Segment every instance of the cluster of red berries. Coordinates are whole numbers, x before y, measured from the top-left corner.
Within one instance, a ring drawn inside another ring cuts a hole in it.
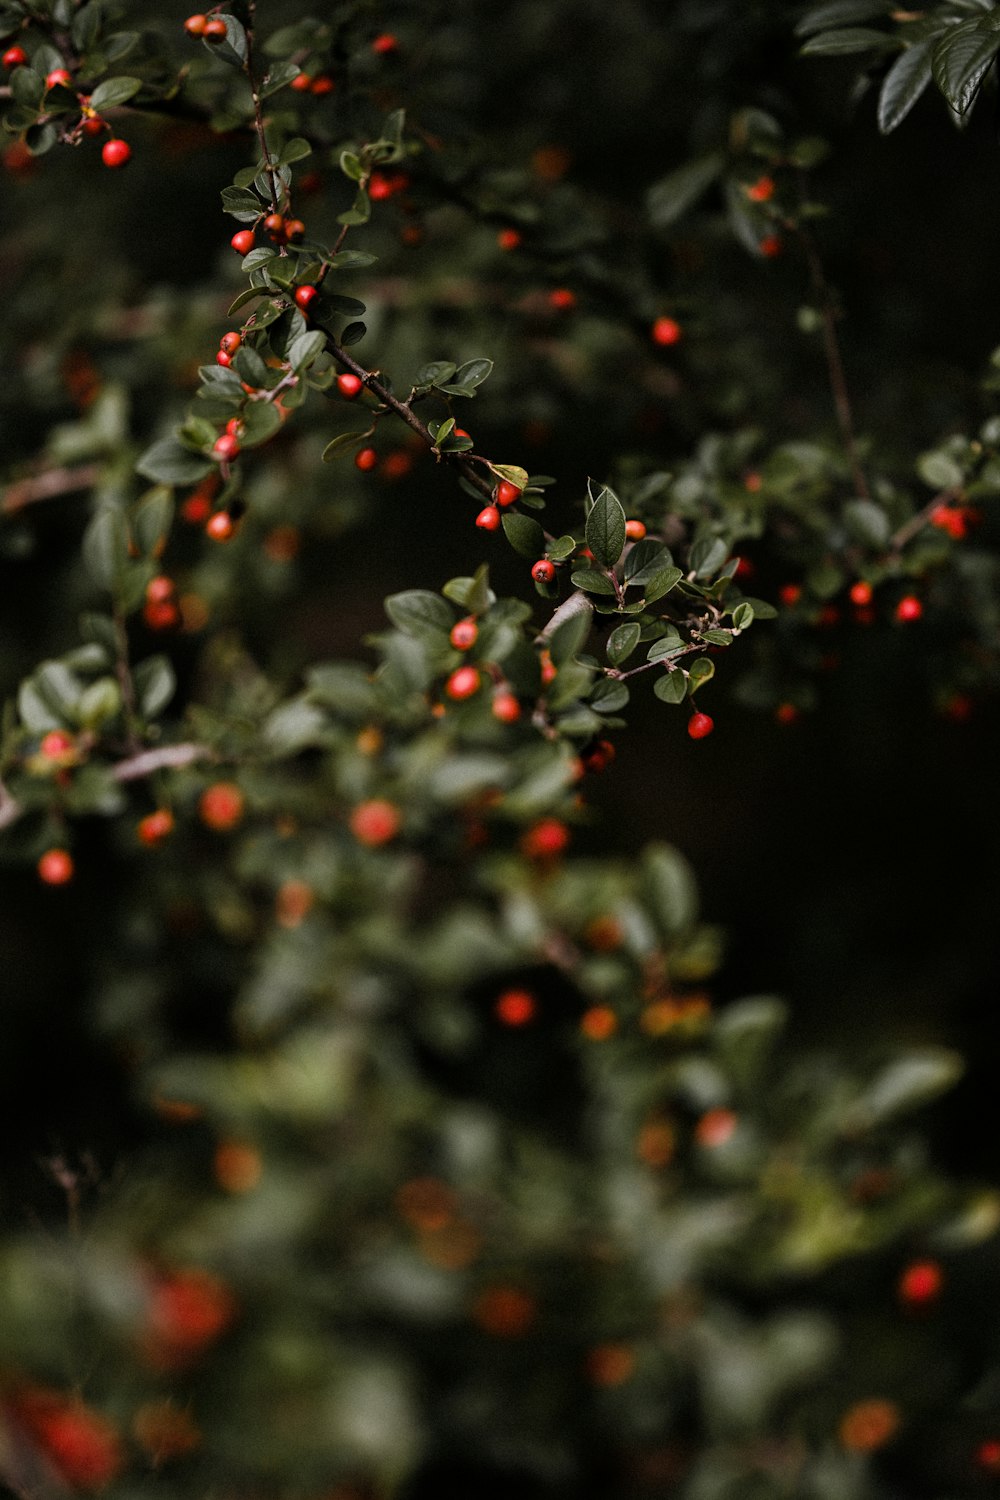
[[[334,79],[327,73],[312,75],[305,71],[301,71],[291,81],[289,86],[296,92],[303,93],[308,93],[318,97],[327,96],[335,90],[336,85]]]
[[[174,581],[166,575],[159,575],[150,580],[146,587],[143,616],[148,627],[155,631],[163,631],[175,628],[180,622],[180,613],[176,599],[176,591]]]
[[[404,173],[399,172],[390,174],[373,171],[368,179],[367,188],[368,196],[373,202],[387,200],[406,190],[410,184],[410,178]]]
[[[260,222],[264,231],[275,244],[297,243],[304,237],[306,230],[305,222],[296,218],[287,218],[276,211],[264,216]],[[230,241],[232,249],[242,256],[247,256],[254,248],[257,240],[254,229],[244,229],[235,232]]]
[[[191,38],[199,38],[216,45],[227,38],[227,29],[224,19],[220,16],[208,16],[204,14],[199,13],[189,16],[184,23],[184,29]]]

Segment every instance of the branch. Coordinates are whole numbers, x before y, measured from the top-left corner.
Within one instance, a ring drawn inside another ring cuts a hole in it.
[[[535,645],[545,644],[560,625],[577,614],[584,612],[593,615],[593,604],[583,591],[575,590],[559,605],[535,639]]]
[[[209,747],[193,743],[182,743],[145,750],[116,764],[112,769],[113,779],[119,782],[129,782],[140,779],[162,769],[178,769],[183,768],[199,760],[212,758],[213,752]]]
[[[951,487],[938,492],[934,497],[891,536],[887,545],[887,549],[891,555],[898,555],[903,549],[929,522],[931,516],[938,507],[961,496],[961,490]]]
[[[15,482],[7,487],[0,498],[0,513],[13,514],[31,504],[89,489],[98,481],[103,467],[95,462],[71,468],[65,467],[55,469]]]

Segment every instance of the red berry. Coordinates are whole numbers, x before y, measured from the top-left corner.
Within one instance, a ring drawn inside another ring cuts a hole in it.
[[[146,587],[145,594],[146,600],[150,602],[163,602],[174,597],[175,587],[173,580],[165,575],[158,575],[150,580]]]
[[[57,86],[71,87],[72,83],[71,75],[65,68],[58,68],[51,71],[46,75],[45,80],[46,88],[50,89]]]
[[[302,239],[306,232],[306,227],[303,221],[299,219],[291,219],[286,222],[283,236],[286,242],[295,242]]]
[[[1000,1474],[1000,1440],[994,1439],[987,1439],[982,1442],[977,1450],[976,1459],[979,1466],[990,1473]]]
[[[307,310],[319,294],[317,287],[310,285],[304,285],[297,288],[294,295],[294,299],[297,305],[303,310]]]
[[[137,835],[140,841],[150,847],[156,846],[171,834],[176,824],[173,815],[169,809],[161,808],[143,817],[137,826]]]
[[[519,487],[506,480],[501,480],[497,487],[495,496],[497,504],[502,507],[506,507],[514,503],[520,498],[522,491]]]
[[[917,620],[923,615],[923,605],[920,599],[913,595],[908,595],[900,599],[895,610],[896,619],[902,623],[909,623]]]
[[[28,60],[27,55],[23,49],[19,46],[13,46],[5,51],[2,56],[2,64],[7,69],[11,69],[26,64]]]
[[[307,92],[311,89],[313,80],[307,72],[301,71],[291,80],[289,86],[294,90],[298,92]]]
[[[74,873],[74,862],[68,851],[60,848],[53,848],[43,853],[37,864],[37,873],[42,882],[54,886],[63,885],[72,880]]]
[[[757,203],[767,202],[774,196],[775,184],[771,177],[764,175],[745,189],[747,198],[751,201]]]
[[[393,35],[388,33],[382,33],[371,42],[371,50],[377,55],[388,55],[397,51],[399,46],[397,38]]]
[[[376,450],[371,447],[365,447],[358,452],[354,461],[356,467],[363,472],[369,472],[378,464],[378,455]]]
[[[870,604],[873,596],[872,586],[866,581],[861,580],[852,585],[849,591],[849,598],[854,605],[864,607]]]
[[[784,249],[783,242],[779,236],[775,235],[768,235],[759,242],[758,248],[761,255],[766,258],[775,258],[781,255]]]
[[[517,722],[521,716],[521,707],[517,698],[509,692],[500,692],[494,696],[491,708],[492,716],[502,723],[509,724]]]
[[[936,1300],[941,1291],[944,1279],[941,1267],[935,1260],[916,1261],[905,1269],[898,1284],[898,1294],[901,1301],[910,1306],[925,1305]]]
[[[336,85],[332,77],[325,74],[321,74],[311,81],[310,90],[313,95],[321,97],[328,95],[334,91]]]
[[[207,21],[203,30],[202,35],[207,42],[218,42],[226,39],[227,33],[225,23],[221,18],[215,17]]]
[[[555,578],[555,566],[549,559],[541,559],[532,566],[531,573],[532,578],[538,583],[549,583]]]
[[[458,621],[452,628],[449,636],[452,645],[458,650],[467,650],[475,644],[478,636],[478,626],[474,618],[470,616]]]
[[[616,757],[616,751],[614,746],[609,740],[599,740],[582,755],[582,763],[587,771],[594,773],[600,773],[607,769]]]
[[[76,1491],[96,1492],[104,1489],[118,1476],[125,1464],[125,1456],[118,1432],[111,1422],[79,1401],[59,1394],[40,1391],[18,1401],[17,1409],[28,1430],[57,1473],[59,1479]]]
[[[537,1009],[536,999],[529,991],[518,989],[511,989],[502,993],[495,1001],[494,1012],[502,1024],[511,1027],[520,1027],[528,1024],[534,1019]]]
[[[104,130],[110,128],[107,124],[100,116],[94,115],[85,116],[81,121],[81,128],[84,133],[90,136],[96,136],[102,134]]]
[[[240,347],[242,340],[240,334],[234,331],[229,331],[223,335],[220,341],[220,348],[227,353],[231,355]]]
[[[191,36],[195,38],[201,37],[204,34],[208,19],[206,15],[198,13],[190,16],[184,22],[184,30]]]
[[[400,449],[389,453],[383,461],[380,472],[383,477],[390,480],[397,480],[403,478],[412,470],[414,462],[412,454],[406,450]]]
[[[787,607],[793,607],[800,601],[802,594],[802,589],[800,585],[790,583],[781,586],[779,590],[779,597],[782,603]]]
[[[635,519],[631,519],[626,522],[625,532],[627,540],[635,541],[642,540],[647,535],[647,529],[645,525],[642,521]]]
[[[678,343],[684,335],[680,324],[675,319],[665,316],[660,316],[654,322],[651,329],[651,336],[654,343],[662,347],[669,347]]]
[[[338,375],[337,382],[338,391],[345,400],[353,400],[360,394],[364,386],[364,382],[356,375],[352,373]]]
[[[220,832],[230,831],[237,826],[242,819],[245,808],[245,801],[240,788],[233,783],[223,782],[214,784],[203,790],[198,805],[199,815],[203,823],[212,830]]]
[[[225,1284],[209,1273],[198,1269],[175,1272],[157,1279],[152,1288],[147,1316],[153,1353],[169,1365],[199,1352],[217,1340],[234,1319],[237,1305]]]
[[[143,607],[143,617],[148,627],[153,631],[170,630],[177,626],[180,622],[180,613],[176,604],[172,600],[164,601],[147,601]]]
[[[701,739],[711,734],[714,728],[714,720],[708,715],[701,712],[695,712],[688,722],[687,731],[691,739]]]
[[[119,168],[125,165],[130,159],[132,154],[131,147],[124,140],[113,138],[106,142],[102,148],[101,154],[104,165],[110,168]]]
[[[216,355],[216,363],[224,368],[230,366],[231,362],[231,355],[221,348]]]
[[[499,231],[497,237],[497,244],[501,250],[510,252],[519,248],[522,242],[522,234],[515,228],[504,228]]]
[[[552,859],[563,853],[568,846],[570,838],[569,830],[561,820],[554,818],[547,818],[539,821],[524,833],[519,842],[522,853],[528,858],[538,860]]]
[[[246,255],[254,248],[255,236],[253,230],[245,229],[236,232],[232,237],[230,242],[233,249],[242,256]]]
[[[280,239],[284,234],[285,221],[282,215],[278,213],[271,213],[266,216],[262,222],[262,226],[265,232],[274,239]]]
[[[66,731],[54,730],[45,734],[40,742],[39,753],[46,759],[59,759],[74,750],[74,740]]]
[[[240,444],[236,437],[227,432],[219,436],[214,443],[212,451],[215,458],[224,462],[228,462],[235,458],[240,452]]]
[[[775,718],[777,722],[783,725],[789,725],[797,721],[800,716],[799,709],[793,704],[789,702],[782,702],[775,708]]]
[[[480,511],[476,518],[475,526],[487,531],[496,531],[500,525],[501,520],[500,513],[496,506],[490,505]]]
[[[373,171],[368,184],[368,195],[372,201],[383,201],[392,196],[393,189],[390,179],[383,174]]]
[[[551,290],[548,299],[552,308],[558,311],[569,311],[575,308],[577,301],[576,294],[568,288],[559,288]]]
[[[462,666],[452,673],[445,684],[445,693],[455,701],[462,701],[471,697],[479,690],[481,680],[479,671],[474,666]]]
[[[356,840],[369,847],[378,847],[392,840],[398,833],[402,820],[399,808],[393,803],[384,799],[372,799],[358,805],[351,814],[349,826]]]
[[[233,518],[228,511],[223,510],[215,513],[208,520],[205,527],[206,533],[213,541],[224,542],[230,540],[235,533],[236,527]]]

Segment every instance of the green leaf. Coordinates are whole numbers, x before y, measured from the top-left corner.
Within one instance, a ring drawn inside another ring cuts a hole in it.
[[[121,691],[116,679],[105,675],[92,683],[81,694],[77,707],[77,717],[83,727],[94,730],[115,717],[121,709],[122,703]]]
[[[528,472],[520,466],[490,463],[489,468],[500,480],[505,480],[522,490],[526,488],[529,482]]]
[[[103,80],[94,90],[90,98],[90,107],[97,111],[125,103],[136,95],[142,87],[142,81],[136,78],[124,75]]]
[[[258,197],[248,189],[228,186],[221,190],[221,198],[224,211],[241,222],[253,222],[262,214],[263,207]]]
[[[972,104],[984,78],[1000,47],[1000,32],[997,25],[997,16],[995,12],[986,20],[976,17],[950,28],[938,41],[933,51],[932,70],[934,79],[941,92],[958,114],[964,114]]]
[[[858,1128],[872,1128],[921,1107],[954,1086],[964,1071],[962,1059],[955,1053],[944,1048],[935,1047],[908,1053],[890,1062],[876,1077],[845,1113],[844,1126],[852,1132]]]
[[[641,635],[641,626],[636,622],[628,622],[615,628],[608,639],[606,648],[607,658],[613,666],[620,666],[632,653],[638,645]]]
[[[531,559],[537,559],[543,556],[545,545],[544,532],[538,522],[528,516],[515,512],[508,512],[502,516],[502,526],[512,548],[521,555]]]
[[[706,657],[698,657],[691,664],[688,670],[688,691],[692,694],[711,679],[715,674],[715,666],[713,661]]]
[[[696,922],[698,914],[697,888],[688,865],[673,848],[662,844],[654,844],[646,849],[642,861],[642,878],[650,907],[662,930],[669,938],[690,930]]]
[[[243,410],[243,428],[240,441],[243,447],[255,447],[269,440],[280,428],[283,422],[275,403],[259,400],[247,402]]]
[[[340,155],[339,162],[341,170],[351,181],[360,182],[365,175],[365,169],[360,159],[355,153],[345,149]]]
[[[678,669],[656,679],[654,683],[654,693],[656,697],[669,704],[678,704],[683,701],[687,694],[687,681],[682,672]]]
[[[329,263],[335,269],[347,271],[367,268],[376,263],[379,257],[367,251],[351,250],[341,250],[331,257]]]
[[[212,56],[219,58],[235,68],[243,69],[247,59],[248,49],[246,32],[240,22],[230,14],[223,13],[220,17],[226,25],[226,39],[222,41],[205,41],[204,45]]]
[[[935,39],[930,38],[907,47],[893,63],[883,81],[879,95],[877,115],[879,131],[887,135],[900,124],[924,92],[932,77],[932,55]]]
[[[667,228],[683,216],[720,176],[726,159],[721,153],[715,152],[679,168],[653,185],[648,191],[646,201],[647,213],[653,226],[660,229]]]
[[[173,518],[174,507],[172,490],[165,486],[157,486],[140,500],[131,515],[131,529],[136,543],[143,554],[148,556],[153,554],[161,547],[169,532]]]
[[[17,697],[18,713],[21,721],[28,730],[36,734],[43,734],[53,729],[61,727],[65,720],[57,715],[41,695],[33,679],[28,679],[20,684]]]
[[[326,335],[317,329],[299,335],[293,340],[287,352],[288,361],[296,372],[308,368],[324,350],[326,343]]]
[[[384,602],[385,611],[394,625],[406,634],[425,638],[428,633],[448,632],[454,622],[454,613],[447,603],[439,595],[423,590],[409,590],[390,596]]]
[[[558,667],[575,658],[585,643],[589,635],[592,621],[592,611],[588,609],[580,609],[561,622],[546,638],[552,662]]]
[[[571,575],[571,581],[574,586],[586,592],[615,596],[615,590],[614,585],[608,575],[597,568],[581,568],[575,570]]]
[[[729,555],[729,544],[721,537],[702,537],[694,543],[690,551],[688,562],[690,571],[699,579],[710,577],[720,569]]]
[[[778,609],[769,602],[755,598],[749,597],[744,601],[752,606],[755,620],[772,620],[778,617]]]
[[[454,376],[454,384],[469,387],[477,387],[488,378],[494,367],[494,362],[487,358],[480,358],[471,360],[460,366]]]
[[[332,439],[323,450],[321,457],[325,463],[347,455],[351,449],[359,445],[371,436],[373,429],[369,427],[363,431],[354,431],[341,433]]]
[[[665,595],[673,589],[682,576],[681,569],[675,566],[671,566],[662,569],[653,576],[645,586],[644,597],[646,603],[652,603]]]
[[[628,704],[630,695],[626,683],[605,677],[598,680],[590,696],[589,702],[594,709],[604,714],[617,713]]]
[[[883,548],[889,539],[891,529],[889,519],[883,508],[873,501],[857,499],[846,503],[843,508],[843,516],[847,528],[856,539],[866,545],[876,548]]]
[[[353,321],[341,331],[339,343],[344,347],[349,347],[359,342],[365,337],[367,331],[365,323],[359,321]]]
[[[44,78],[30,66],[21,66],[14,69],[9,81],[13,99],[19,104],[34,109],[40,105],[45,93]]]
[[[754,618],[754,612],[753,605],[747,601],[743,601],[732,611],[732,617],[734,629],[742,631],[749,627]]]
[[[134,668],[133,677],[138,706],[143,716],[150,719],[157,717],[171,700],[176,689],[175,675],[169,659],[162,655],[157,655],[141,662]]]
[[[89,572],[96,582],[104,588],[112,592],[115,588],[127,559],[128,541],[125,519],[121,510],[112,505],[104,505],[97,510],[85,531],[82,544],[83,558]]]
[[[34,683],[43,700],[65,721],[76,719],[78,705],[83,689],[80,679],[61,661],[52,660],[41,663],[35,674]]]
[[[438,361],[427,364],[421,368],[416,377],[415,384],[419,386],[433,386],[450,380],[456,371],[457,367],[454,363],[443,361]]]
[[[300,137],[295,137],[286,143],[281,150],[278,160],[281,165],[290,165],[309,156],[312,151],[312,147],[308,141]]]
[[[920,456],[917,463],[917,471],[921,479],[930,487],[937,490],[954,489],[960,487],[964,480],[964,472],[962,468],[952,456],[940,450],[932,450]]]
[[[280,705],[269,715],[262,728],[262,745],[265,752],[278,757],[295,754],[307,747],[325,744],[327,736],[327,724],[326,717],[320,708],[303,695]]]
[[[268,98],[292,81],[300,72],[298,64],[290,60],[278,63],[269,70],[260,92],[262,98]]]
[[[640,585],[644,583],[663,567],[671,565],[673,561],[671,554],[659,541],[653,538],[645,538],[634,544],[625,558],[623,573],[626,580],[631,584]]]
[[[175,437],[168,437],[158,441],[145,451],[136,464],[136,471],[144,477],[158,483],[174,485],[196,482],[214,469],[212,461],[187,449]]]
[[[899,45],[898,39],[885,32],[863,27],[849,27],[815,34],[800,48],[801,55],[848,55],[873,51],[891,50]]]
[[[611,569],[618,561],[624,549],[626,538],[626,520],[625,513],[617,497],[608,487],[601,490],[588,513],[585,532],[587,545],[598,563]]]
[[[847,26],[885,16],[892,7],[888,0],[827,0],[827,2],[813,7],[797,22],[793,32],[798,36],[806,36],[840,26]]]

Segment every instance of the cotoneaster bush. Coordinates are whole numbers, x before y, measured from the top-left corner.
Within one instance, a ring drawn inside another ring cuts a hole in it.
[[[935,395],[890,364],[887,329],[872,332],[894,398],[857,395],[826,257],[828,79],[815,55],[858,57],[883,132],[900,127],[925,88],[964,122],[1000,48],[992,7],[955,0],[916,14],[878,4],[629,6],[618,16],[579,0],[515,6],[239,4],[176,18],[140,3],[2,5],[4,172],[16,213],[2,251],[19,282],[5,324],[3,559],[10,578],[0,768],[0,845],[14,895],[81,954],[72,1013],[114,1077],[114,1164],[78,1141],[43,1152],[61,1207],[9,1214],[0,1247],[0,1467],[11,1493],[355,1499],[518,1487],[539,1495],[834,1500],[987,1493],[1000,1472],[999,1335],[980,1282],[996,1270],[997,1194],[949,1179],[910,1117],[958,1079],[956,1053],[932,1044],[817,1052],[784,1035],[785,1007],[769,995],[712,1003],[721,946],[676,850],[602,823],[595,791],[633,712],[662,704],[663,758],[709,754],[748,704],[789,730],[814,708],[847,640],[901,658],[929,707],[960,723],[994,690],[1000,421],[990,408],[996,373]],[[561,50],[579,26],[608,62],[580,112]],[[580,129],[577,162],[529,123]],[[669,770],[649,766],[650,796],[669,795]],[[370,595],[395,577],[380,618]]]

